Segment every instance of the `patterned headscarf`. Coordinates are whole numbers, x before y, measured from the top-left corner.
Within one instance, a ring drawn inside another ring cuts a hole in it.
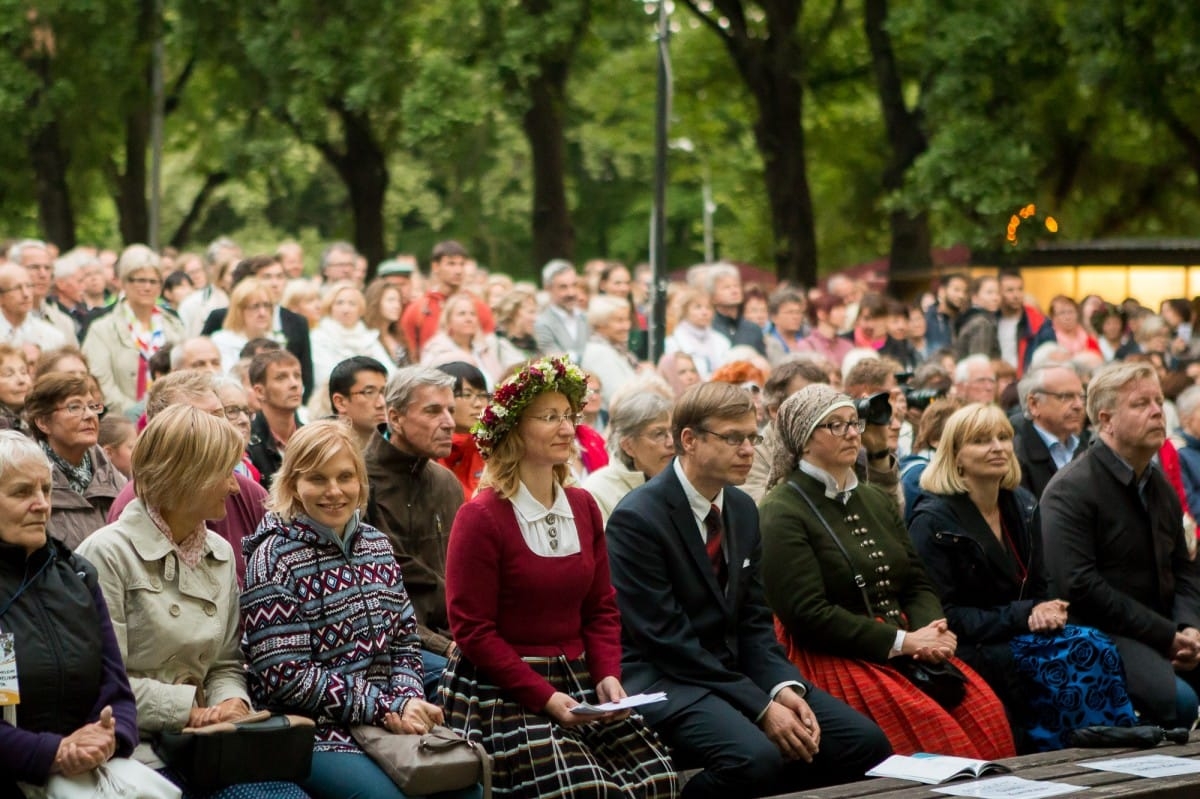
[[[787,399],[780,407],[773,428],[773,456],[768,484],[768,489],[774,486],[794,470],[802,456],[805,445],[822,419],[836,409],[855,406],[850,397],[823,383],[815,383],[807,386]]]

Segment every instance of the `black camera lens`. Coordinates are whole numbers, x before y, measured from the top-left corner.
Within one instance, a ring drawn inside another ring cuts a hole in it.
[[[869,425],[879,425],[886,426],[890,424],[892,416],[892,409],[888,392],[879,392],[867,397],[854,400],[855,409],[860,419],[864,420]]]

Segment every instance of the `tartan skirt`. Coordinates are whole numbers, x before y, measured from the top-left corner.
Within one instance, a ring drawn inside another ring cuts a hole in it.
[[[670,799],[678,794],[678,780],[666,747],[638,714],[614,723],[594,723],[568,728],[528,710],[490,682],[456,650],[450,659],[439,686],[439,699],[444,708],[446,724],[484,747],[493,759],[493,790],[496,796],[553,799]],[[556,689],[583,703],[598,701],[583,658],[571,660],[561,657],[528,657],[522,659]]]
[[[1002,703],[983,679],[960,659],[952,657],[952,661],[967,677],[965,696],[959,705],[949,712],[914,685],[896,669],[887,665],[804,650],[792,645],[778,624],[777,631],[790,659],[808,680],[873,720],[886,735],[896,754],[907,755],[923,752],[991,760],[1016,756],[1014,740]]]

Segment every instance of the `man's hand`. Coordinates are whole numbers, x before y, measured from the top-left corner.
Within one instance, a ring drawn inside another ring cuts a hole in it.
[[[99,721],[85,725],[61,740],[53,765],[54,770],[68,777],[78,775],[94,769],[111,759],[116,750],[115,729],[111,708],[107,706],[102,710]]]
[[[769,704],[759,723],[766,736],[776,745],[787,760],[802,760],[807,763],[811,763],[819,748],[820,728],[813,713],[805,701],[791,689],[785,688]]]
[[[889,449],[889,441],[888,439],[889,425],[877,425],[867,424],[860,438],[862,445],[868,453],[877,452]]]
[[[1169,651],[1171,662],[1174,668],[1181,671],[1190,671],[1200,665],[1200,630],[1190,627],[1176,633]]]
[[[906,632],[900,653],[923,661],[935,663],[944,661],[955,655],[957,638],[949,629],[945,619],[938,619],[920,629]]]

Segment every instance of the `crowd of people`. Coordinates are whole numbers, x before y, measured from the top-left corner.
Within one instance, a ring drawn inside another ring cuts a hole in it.
[[[129,246],[121,254],[14,241],[0,264],[0,690],[8,651],[21,697],[0,720],[0,792],[51,797],[56,778],[85,782],[108,769],[149,795],[394,799],[405,795],[350,735],[356,724],[416,735],[443,724],[483,746],[492,758],[494,793],[510,797],[755,797],[856,780],[891,753],[929,752],[989,759],[1068,746],[1070,731],[1090,724],[1191,726],[1200,707],[1200,588],[1195,519],[1200,507],[1200,338],[1192,302],[1168,299],[1156,313],[1131,300],[1054,297],[1043,314],[1017,272],[941,276],[936,289],[910,306],[839,274],[820,288],[750,285],[731,264],[698,265],[669,290],[665,354],[647,361],[649,270],[607,261],[546,263],[537,286],[480,268],[457,241],[438,243],[423,271],[413,255],[384,260],[366,285],[367,262],[347,243],[327,246],[312,277],[297,244],[249,257],[223,238],[201,256]],[[243,718],[260,709],[312,718],[316,737],[308,778],[199,791],[154,748],[159,735]],[[586,715],[577,707],[664,691],[659,703]]]

